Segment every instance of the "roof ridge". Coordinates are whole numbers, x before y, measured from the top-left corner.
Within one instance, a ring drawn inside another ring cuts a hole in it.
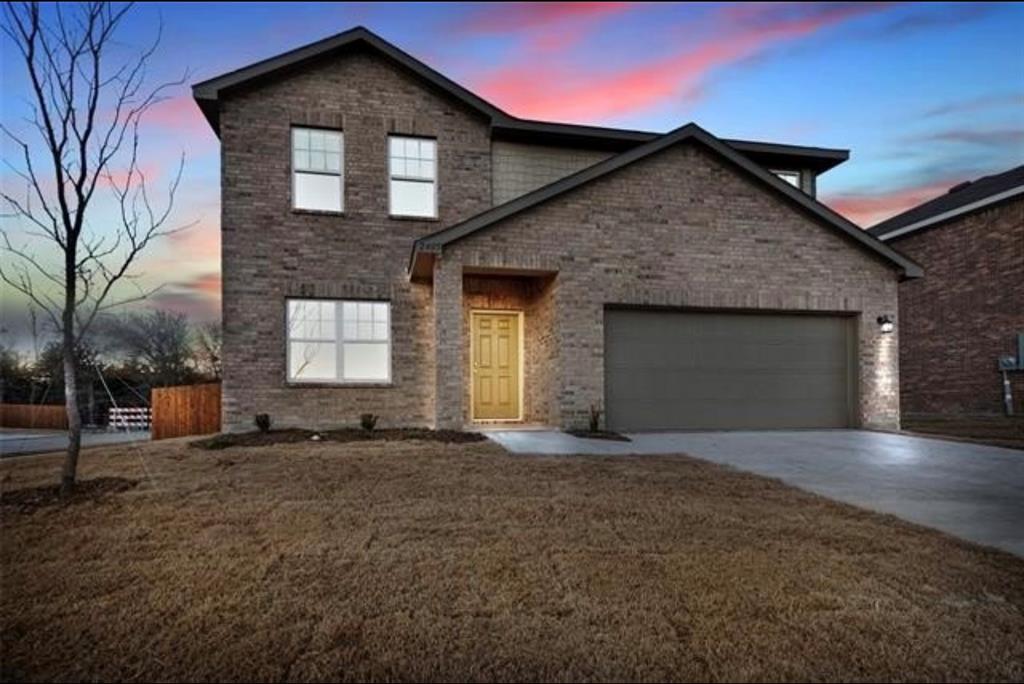
[[[451,226],[421,237],[414,241],[410,255],[409,272],[413,271],[417,254],[427,252],[438,252],[447,244],[522,212],[615,171],[679,142],[692,138],[703,144],[729,161],[857,242],[879,254],[902,269],[906,277],[920,277],[922,270],[919,265],[896,251],[816,199],[776,177],[695,123],[689,122],[648,142],[620,153],[502,204],[490,208]]]

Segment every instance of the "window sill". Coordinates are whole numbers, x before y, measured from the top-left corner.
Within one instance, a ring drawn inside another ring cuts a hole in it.
[[[390,382],[303,382],[285,381],[285,388],[318,389],[389,389],[394,387],[394,383]]]
[[[339,217],[344,217],[346,212],[342,211],[321,210],[307,209],[291,208],[291,213],[294,214],[316,216]]]
[[[431,222],[436,223],[440,222],[440,217],[424,217],[401,215],[397,215],[389,214],[388,218],[391,220],[401,221],[424,222]]]

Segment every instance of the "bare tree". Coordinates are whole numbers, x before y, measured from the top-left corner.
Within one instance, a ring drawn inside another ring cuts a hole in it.
[[[0,191],[7,213],[25,227],[26,244],[15,244],[4,229],[0,246],[12,259],[0,268],[0,278],[44,312],[62,338],[69,444],[61,476],[61,493],[67,495],[74,487],[81,440],[81,422],[75,385],[78,372],[74,350],[79,347],[97,316],[113,307],[147,297],[132,268],[153,240],[174,231],[168,223],[185,162],[181,157],[161,208],[152,202],[139,161],[139,124],[144,114],[185,78],[151,87],[147,85],[147,64],[160,42],[159,30],[153,43],[128,60],[112,58],[125,50],[117,39],[132,5],[97,2],[69,6],[57,2],[42,9],[39,3],[5,3],[3,31],[20,53],[30,86],[25,136],[5,125],[1,130],[12,142],[18,158],[4,163],[26,183],[24,197],[6,189]],[[96,190],[109,185],[116,219],[96,228]]]
[[[216,322],[209,322],[196,325],[194,331],[196,346],[195,352],[196,366],[200,373],[211,379],[220,380],[222,375],[222,333],[220,324]]]
[[[112,350],[145,371],[148,380],[152,386],[168,386],[193,382],[196,375],[196,361],[191,328],[187,317],[183,314],[156,309],[145,311],[138,311],[107,320],[101,334],[109,340]]]

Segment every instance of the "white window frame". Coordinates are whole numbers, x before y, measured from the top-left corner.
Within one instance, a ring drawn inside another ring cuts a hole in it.
[[[770,171],[777,177],[793,187],[797,189],[802,189],[802,174],[799,170],[785,169],[774,169]],[[794,177],[796,181],[795,183],[791,183],[786,177]]]
[[[345,205],[345,143],[343,130],[313,126],[295,125],[290,127],[289,140],[289,165],[291,172],[291,207],[293,211],[338,214],[344,213]],[[339,134],[339,171],[335,172],[297,168],[295,162],[295,144],[296,132],[301,131],[322,131]],[[339,209],[332,209],[309,208],[297,206],[297,178],[299,174],[329,176],[338,178],[339,186]]]
[[[289,384],[308,385],[390,385],[392,381],[392,348],[393,344],[392,303],[388,300],[352,299],[334,299],[299,297],[291,297],[285,299],[285,343],[286,347],[285,370],[286,379]],[[291,302],[302,301],[322,303],[328,302],[334,305],[335,337],[331,340],[291,337]],[[332,342],[335,346],[335,379],[316,378],[296,378],[291,375],[292,342]],[[351,304],[368,303],[385,305],[387,309],[387,340],[363,340],[346,338],[344,328],[344,307],[346,303]],[[359,344],[380,345],[385,347],[387,361],[385,378],[356,378],[346,376],[345,365],[345,346]]]
[[[387,144],[388,170],[388,203],[389,216],[398,218],[437,219],[439,213],[438,180],[438,157],[439,151],[436,137],[424,136],[389,134]],[[392,167],[393,161],[391,151],[391,141],[396,139],[429,141],[434,143],[433,174],[433,180],[427,180],[417,176],[399,175],[395,174]],[[431,183],[433,187],[433,213],[429,215],[395,213],[394,208],[394,199],[393,184],[395,180],[406,182]]]

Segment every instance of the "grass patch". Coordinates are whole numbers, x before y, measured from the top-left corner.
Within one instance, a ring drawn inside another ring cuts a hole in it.
[[[268,448],[240,447],[215,456],[174,440],[93,450],[81,459],[83,481],[117,477],[144,480],[146,484],[75,507],[46,507],[31,514],[1,506],[0,679],[24,681],[918,681],[1021,681],[1024,670],[1024,560],[896,520],[823,499],[770,480],[679,456],[511,457],[492,442],[457,444],[414,440],[276,444]],[[55,482],[61,457],[42,456],[0,463],[2,494]]]
[[[447,443],[468,443],[485,441],[487,436],[477,433],[449,430],[434,430],[422,428],[408,428],[369,430],[358,428],[345,428],[327,431],[317,431],[301,429],[286,429],[272,430],[265,432],[257,431],[242,433],[224,433],[190,442],[192,447],[208,450],[220,450],[235,447],[252,447],[291,444],[303,442],[335,442],[340,443],[378,441],[386,442],[412,440]]]

